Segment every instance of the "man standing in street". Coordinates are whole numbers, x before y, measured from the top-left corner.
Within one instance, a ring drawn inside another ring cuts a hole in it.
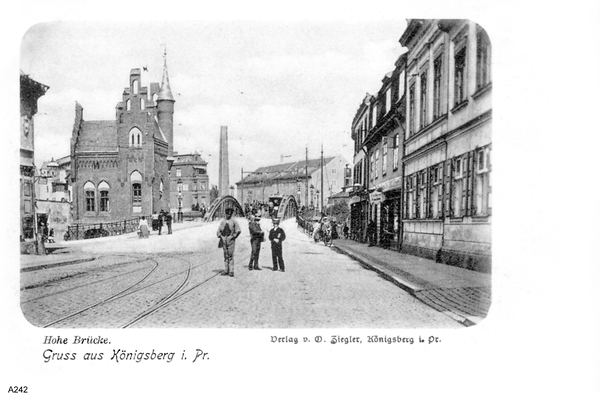
[[[164,218],[164,212],[165,211],[161,210],[158,216],[158,225],[157,223],[158,229],[158,235],[162,235],[161,234]]]
[[[259,257],[261,246],[261,244],[264,240],[264,233],[261,228],[259,223],[260,219],[261,219],[259,215],[252,215],[249,224],[249,228],[251,239],[251,255],[249,265],[249,270],[262,270],[259,266]]]
[[[222,220],[217,231],[217,237],[219,237],[223,249],[225,268],[223,275],[228,275],[232,277],[234,276],[234,261],[235,241],[241,233],[241,230],[237,222],[232,218],[233,212],[233,208],[227,208],[225,211],[225,219]]]
[[[273,265],[273,271],[278,271],[279,268],[283,272],[285,272],[285,267],[282,255],[282,242],[287,238],[283,229],[279,227],[279,219],[273,219],[273,227],[270,231],[269,236],[269,240],[271,241],[271,245]]]
[[[165,215],[166,223],[168,229],[168,233],[169,235],[172,234],[172,214],[169,212]]]

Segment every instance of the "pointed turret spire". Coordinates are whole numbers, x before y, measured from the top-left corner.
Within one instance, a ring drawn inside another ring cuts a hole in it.
[[[174,99],[170,86],[168,75],[167,65],[166,58],[166,46],[165,44],[164,61],[163,76],[160,91],[157,100],[170,100],[174,101]]]

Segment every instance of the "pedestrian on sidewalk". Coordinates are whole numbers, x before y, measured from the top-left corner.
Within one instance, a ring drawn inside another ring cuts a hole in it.
[[[234,263],[235,241],[241,233],[241,230],[238,223],[232,218],[233,212],[233,208],[227,208],[225,211],[225,219],[222,220],[217,231],[217,236],[220,240],[220,248],[222,245],[224,256],[225,271],[221,274],[225,275],[234,276]]]
[[[273,266],[273,271],[278,271],[279,268],[283,272],[285,272],[285,267],[283,259],[282,250],[282,242],[287,238],[283,229],[279,227],[279,219],[273,219],[273,227],[270,231],[269,235],[269,239],[271,242],[271,246]]]
[[[262,270],[259,266],[259,258],[261,247],[261,243],[265,240],[264,233],[261,228],[259,223],[262,218],[258,215],[252,215],[249,224],[250,237],[251,249],[251,254],[250,261],[248,266],[249,270]]]
[[[149,229],[147,221],[144,215],[141,219],[139,222],[138,231],[139,229],[139,238],[148,238],[149,236]]]
[[[346,239],[348,239],[349,235],[349,228],[346,222],[343,227],[343,232],[345,240]]]
[[[172,234],[172,216],[170,212],[167,212],[166,215],[165,220],[166,218],[166,224],[168,229],[168,233],[169,235]]]
[[[369,244],[368,246],[371,247],[376,245],[376,235],[377,225],[376,223],[372,218],[367,227],[367,233]]]
[[[161,234],[164,218],[164,212],[165,211],[161,210],[158,216],[158,221],[157,225],[158,229],[158,235],[162,235]]]

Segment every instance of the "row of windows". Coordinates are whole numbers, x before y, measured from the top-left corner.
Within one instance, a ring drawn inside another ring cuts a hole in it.
[[[410,136],[444,114],[444,97],[442,93],[442,84],[444,68],[444,52],[442,51],[434,57],[433,66],[433,91],[429,88],[428,67],[427,63],[417,76],[420,84],[413,80],[409,86],[409,129],[406,135]],[[453,87],[453,107],[459,106],[468,100],[467,95],[467,47],[465,38],[460,44],[456,45],[454,56]],[[476,90],[480,90],[491,83],[491,44],[485,31],[478,27],[476,41],[476,68],[475,72]],[[430,91],[431,91],[433,108],[430,120],[428,107]],[[417,112],[417,93],[418,95],[418,115]]]
[[[417,172],[405,177],[405,200],[404,219],[436,219],[446,217],[481,216],[491,215],[492,205],[491,160],[491,147],[487,146],[475,150]]]
[[[381,151],[382,156],[381,169],[380,168],[380,148],[370,155],[370,180],[378,179],[380,171],[382,176],[386,176],[388,169],[388,149],[390,145],[393,150],[393,163],[392,167],[393,171],[397,170],[399,166],[399,133],[388,140],[387,136],[382,138]]]
[[[105,181],[100,182],[97,187],[91,182],[89,181],[84,184],[85,210],[87,212],[96,212],[97,200],[99,200],[98,209],[99,212],[110,212],[110,185]],[[140,210],[142,205],[142,174],[138,171],[133,171],[130,176],[132,192],[131,202],[134,209],[134,211]],[[163,188],[164,187],[161,179],[159,191],[162,197]]]

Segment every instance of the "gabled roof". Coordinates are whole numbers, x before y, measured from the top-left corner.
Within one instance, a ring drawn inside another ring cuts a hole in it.
[[[301,178],[305,178],[306,173],[310,176],[321,167],[321,158],[316,159],[306,160],[288,163],[272,165],[258,168],[251,174],[243,178],[244,184],[266,182],[273,180],[283,180]],[[322,160],[324,166],[336,158],[334,157],[326,157]],[[242,180],[236,183],[241,184]]]
[[[115,151],[117,148],[117,128],[116,121],[82,121],[77,144],[76,151]]]

